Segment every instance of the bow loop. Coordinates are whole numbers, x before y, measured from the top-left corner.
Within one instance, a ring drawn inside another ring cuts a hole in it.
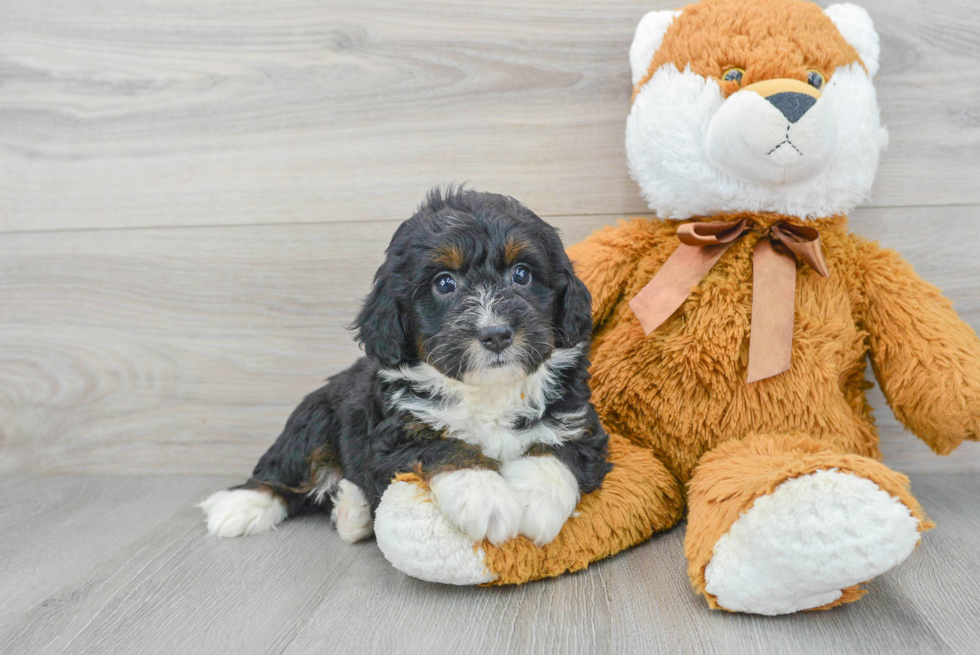
[[[725,244],[733,242],[747,232],[755,224],[749,218],[725,222],[693,222],[680,225],[677,231],[677,236],[683,244],[691,246],[704,246]]]
[[[815,228],[809,226],[797,225],[781,221],[770,226],[770,238],[784,245],[797,257],[806,263],[816,272],[823,277],[829,277],[829,269],[823,254],[819,233]]]
[[[812,227],[781,221],[772,224],[753,250],[753,303],[749,350],[748,383],[767,378],[789,370],[794,322],[796,257],[803,261],[822,277],[829,276],[829,269],[823,254],[818,231]],[[731,245],[755,226],[753,219],[745,219],[723,222],[692,222],[679,225],[677,234],[680,244],[653,278],[629,303],[647,335],[666,321],[680,306]]]

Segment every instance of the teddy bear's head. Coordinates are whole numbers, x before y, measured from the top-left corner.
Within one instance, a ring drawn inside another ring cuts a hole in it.
[[[881,149],[887,144],[887,131],[881,126],[873,78],[878,69],[879,39],[867,11],[853,4],[836,4],[825,9],[804,0],[701,0],[678,11],[654,11],[642,17],[629,53],[634,91],[625,137],[629,168],[650,205],[662,218],[684,218],[736,211],[765,211],[804,217],[828,216],[848,212],[869,195]]]

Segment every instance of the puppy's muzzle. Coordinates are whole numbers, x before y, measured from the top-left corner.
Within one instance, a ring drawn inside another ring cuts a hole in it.
[[[512,345],[514,335],[511,327],[496,325],[481,328],[478,332],[477,337],[481,345],[486,349],[494,353],[499,354]]]

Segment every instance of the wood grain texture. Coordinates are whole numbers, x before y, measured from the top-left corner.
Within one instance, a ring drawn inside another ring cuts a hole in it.
[[[302,225],[83,231],[5,235],[0,248],[0,471],[42,473],[164,474],[220,474],[245,476],[278,433],[292,408],[327,376],[349,365],[360,353],[347,330],[397,221]],[[943,287],[967,322],[980,330],[980,260],[975,255],[975,207],[859,210],[852,219],[852,229],[901,250],[925,278]],[[980,471],[980,443],[966,443],[950,457],[940,459],[896,422],[876,389],[870,394],[878,410],[886,461],[902,471]],[[615,216],[554,218],[568,242],[577,241]]]
[[[404,218],[428,186],[460,180],[520,197],[546,216],[641,212],[646,210],[625,166],[623,134],[630,93],[627,51],[637,22],[647,10],[675,7],[674,0],[534,0],[472,4],[455,0],[257,1],[9,0],[0,9],[0,231],[41,230],[94,227],[241,224]],[[875,207],[980,203],[978,147],[980,143],[980,15],[972,1],[865,0],[883,40],[878,88],[885,124],[891,127],[891,148],[883,158],[873,196]]]
[[[37,579],[31,598],[10,611],[11,580],[0,575],[0,653],[86,653],[140,655],[156,653],[417,653],[450,652],[511,653],[882,653],[975,653],[980,647],[980,575],[973,563],[980,513],[974,500],[980,493],[980,478],[973,475],[913,475],[913,484],[926,509],[939,523],[905,564],[873,581],[861,602],[833,610],[772,618],[710,611],[690,589],[682,556],[683,526],[577,574],[514,588],[460,588],[429,584],[403,576],[388,565],[373,541],[352,545],[341,542],[324,516],[293,520],[268,535],[221,541],[207,536],[198,509],[178,505],[210,485],[220,488],[228,478],[178,478],[58,478],[17,480],[18,493],[0,505],[0,521],[4,526],[34,512],[32,493],[44,498],[44,530],[71,532],[72,544],[58,553],[70,575]],[[18,537],[0,530],[0,552],[53,551],[49,533],[27,527]],[[98,506],[111,503],[125,516],[144,511],[159,518],[159,522],[105,524]],[[85,503],[49,503],[44,486],[98,501],[90,510]],[[0,491],[10,491],[10,479],[1,482]],[[157,495],[171,500],[166,510]]]
[[[136,477],[94,477],[88,476],[32,478],[6,475],[0,485],[0,626],[31,607],[58,605],[72,600],[48,597],[48,593],[104,559],[107,555],[121,550],[174,514],[201,500],[214,490],[234,483],[235,478],[157,477],[149,481]]]

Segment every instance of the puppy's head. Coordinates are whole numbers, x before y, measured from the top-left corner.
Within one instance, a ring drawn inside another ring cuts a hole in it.
[[[520,379],[531,373],[558,348],[568,348],[587,340],[591,330],[591,298],[585,286],[575,275],[556,230],[511,197],[452,188],[444,194],[437,189],[432,191],[414,215],[398,228],[386,252],[386,259],[376,274],[373,287],[355,322],[356,335],[368,355],[388,368],[425,361],[449,377],[472,384],[489,384]]]

